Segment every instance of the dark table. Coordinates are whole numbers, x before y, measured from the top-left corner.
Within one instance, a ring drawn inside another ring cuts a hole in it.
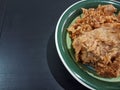
[[[54,38],[54,35],[56,24],[60,16],[65,9],[69,6],[79,0],[0,0],[0,90],[61,90],[65,89],[70,90],[79,90],[77,89],[85,90],[86,88],[75,80],[69,73],[65,68],[61,62],[56,50]]]

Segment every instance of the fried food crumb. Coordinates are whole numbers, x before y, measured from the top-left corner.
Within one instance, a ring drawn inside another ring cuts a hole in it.
[[[82,12],[82,17],[78,17],[73,24],[68,27],[68,29],[67,29],[73,42],[72,41],[72,45],[75,51],[75,57],[77,62],[80,62],[84,64],[88,64],[95,68],[97,74],[103,77],[111,78],[120,76],[120,14],[119,12],[117,16],[115,13],[118,10],[112,5],[100,5],[96,8],[90,8],[88,9],[82,8],[83,14]]]

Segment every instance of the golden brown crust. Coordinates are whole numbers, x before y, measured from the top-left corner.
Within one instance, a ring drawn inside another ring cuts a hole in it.
[[[83,12],[83,14],[82,18],[77,18],[77,19],[74,24],[73,24],[67,29],[70,34],[70,38],[71,37],[73,41],[72,45],[75,51],[75,55],[76,61],[80,61],[84,64],[88,64],[94,67],[96,71],[100,76],[107,77],[116,77],[120,75],[120,36],[120,13],[117,15],[113,14],[118,10],[112,5],[100,5],[96,8],[97,9],[93,8],[88,9],[82,8]]]

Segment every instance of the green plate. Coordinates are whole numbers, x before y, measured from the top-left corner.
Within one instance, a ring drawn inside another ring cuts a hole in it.
[[[111,4],[115,6],[118,10],[119,12],[120,10],[120,2],[113,0],[83,0],[75,3],[66,9],[62,15],[61,16],[57,24],[56,28],[55,37],[55,41],[57,50],[62,62],[66,68],[75,79],[82,84],[90,89],[105,90],[120,90],[120,77],[116,78],[104,78],[100,77],[95,73],[94,69],[86,65],[85,65],[78,63],[75,62],[74,53],[74,51],[71,46],[71,39],[70,39],[66,29],[68,28],[70,24],[74,21],[75,18],[79,16],[82,12],[81,8],[92,8],[90,7],[96,8],[99,4],[103,5],[104,4]]]

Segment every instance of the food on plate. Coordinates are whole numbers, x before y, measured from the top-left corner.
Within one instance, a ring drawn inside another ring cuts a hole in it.
[[[96,8],[90,8],[88,9],[82,8],[83,13],[75,19],[74,23],[71,24],[67,29],[72,40],[72,46],[75,52],[75,56],[76,62],[81,62],[81,63],[89,65],[93,67],[97,73],[99,75],[103,77],[110,78],[116,77],[120,76],[120,13],[117,13],[117,9],[112,5],[100,5]]]

